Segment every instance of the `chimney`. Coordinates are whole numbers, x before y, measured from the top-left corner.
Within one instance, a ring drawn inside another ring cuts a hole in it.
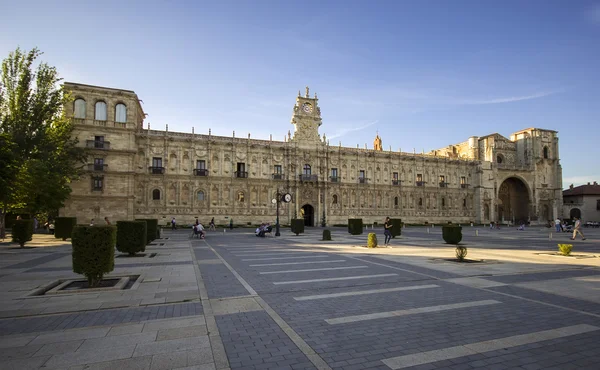
[[[594,180],[593,185],[598,185],[596,181],[595,182]]]
[[[573,189],[574,187],[574,185],[572,184],[570,184],[569,189]]]
[[[587,184],[588,186],[592,184],[590,183],[589,181]]]

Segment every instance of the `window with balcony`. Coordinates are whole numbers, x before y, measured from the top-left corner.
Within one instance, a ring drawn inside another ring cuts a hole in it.
[[[101,176],[95,176],[93,177],[92,178],[92,191],[102,191],[103,189],[103,177]]]
[[[196,167],[194,170],[194,174],[197,176],[206,176],[208,175],[208,171],[206,168],[206,164],[205,160],[197,160],[196,163]]]
[[[274,165],[273,179],[278,180],[283,180],[283,174],[282,165]]]
[[[317,175],[312,175],[311,168],[312,167],[308,164],[305,164],[303,167],[303,171],[301,175],[300,176],[300,180],[303,181],[316,181],[317,179]]]
[[[154,189],[152,192],[152,199],[155,200],[160,200],[161,193],[159,189]]]
[[[85,119],[86,117],[86,103],[84,99],[79,98],[75,100],[74,105],[74,118],[79,119]]]
[[[205,193],[202,191],[198,191],[197,194],[197,200],[200,201],[204,201],[205,199]]]
[[[97,101],[95,105],[95,117],[94,119],[98,121],[106,121],[107,119],[107,106],[105,102],[103,101]]]
[[[237,168],[235,175],[235,177],[240,178],[246,178],[248,177],[248,173],[246,172],[246,168],[245,163],[239,162],[238,161],[236,169]]]
[[[446,187],[447,184],[445,180],[446,180],[444,175],[440,175],[439,178],[439,186],[442,187]]]
[[[331,170],[331,174],[330,176],[331,182],[339,182],[338,171],[338,169],[336,168],[332,168]]]
[[[152,165],[150,168],[150,172],[153,174],[164,174],[164,168],[162,164],[162,158],[158,157],[153,157],[152,161]]]
[[[104,136],[95,136],[94,139],[94,143],[93,147],[97,149],[104,149],[105,147],[105,143]]]
[[[419,186],[424,186],[423,175],[421,174],[417,174],[416,179],[416,185]]]
[[[126,123],[127,121],[127,108],[124,104],[120,103],[115,106],[115,122],[122,123]]]

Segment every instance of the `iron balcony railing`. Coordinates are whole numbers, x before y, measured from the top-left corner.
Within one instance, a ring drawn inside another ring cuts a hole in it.
[[[336,176],[332,176],[331,175],[330,180],[333,183],[337,183],[341,182],[340,178]]]
[[[366,178],[360,178],[359,176],[358,181],[358,183],[362,184],[366,184],[368,183],[368,179]]]
[[[165,168],[164,167],[160,167],[150,166],[149,168],[149,172],[152,174],[164,174],[165,170]]]
[[[235,173],[235,177],[238,178],[248,178],[248,172],[242,171],[236,171]]]
[[[194,175],[197,176],[208,176],[208,170],[206,169],[194,169]]]
[[[272,176],[273,179],[276,180],[284,180],[284,175],[281,173],[273,173]]]
[[[303,182],[314,182],[318,181],[318,175],[301,174],[300,176],[299,174],[299,180]]]
[[[423,181],[416,181],[416,186],[422,186],[420,187],[424,186],[425,182]]]
[[[393,179],[392,181],[392,185],[395,186],[399,186],[401,181],[396,179]]]
[[[106,141],[86,140],[86,146],[87,148],[98,149],[110,149],[110,142]]]
[[[88,171],[102,172],[106,171],[108,165],[106,164],[88,164]]]

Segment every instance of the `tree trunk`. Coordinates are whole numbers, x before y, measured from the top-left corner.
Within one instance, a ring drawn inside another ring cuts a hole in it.
[[[5,221],[6,211],[4,208],[1,208],[0,211],[0,238],[3,239],[6,237]]]

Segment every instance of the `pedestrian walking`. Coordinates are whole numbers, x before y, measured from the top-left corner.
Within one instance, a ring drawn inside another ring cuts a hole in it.
[[[580,218],[576,217],[575,218],[575,222],[573,230],[573,234],[571,240],[575,240],[577,233],[581,234],[582,240],[586,240],[585,236],[584,235],[581,231],[581,222]]]
[[[176,221],[174,217],[173,217],[171,221],[172,230],[176,230]]]
[[[389,217],[386,217],[384,224],[384,235],[385,239],[384,244],[386,246],[388,246],[390,239],[391,241],[392,236],[391,229],[392,225]]]
[[[556,232],[561,232],[561,222],[559,218],[557,217],[555,221],[555,224]]]
[[[212,231],[216,230],[215,221],[213,216],[209,224],[209,230],[214,230]]]

